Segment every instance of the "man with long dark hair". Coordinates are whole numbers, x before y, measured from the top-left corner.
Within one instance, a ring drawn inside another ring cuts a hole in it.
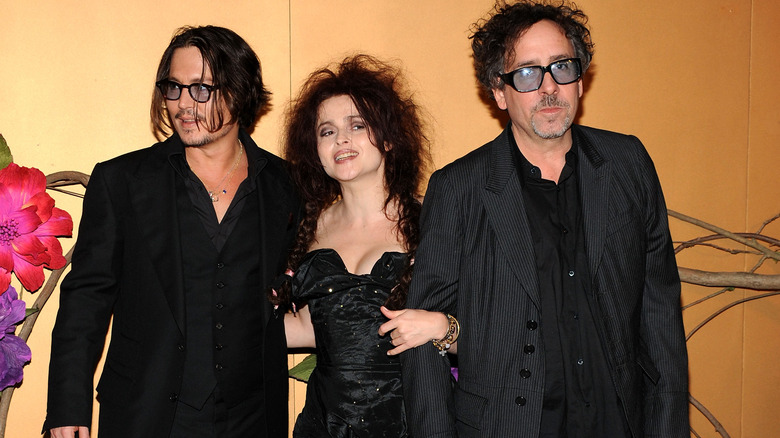
[[[275,318],[262,290],[282,270],[298,219],[298,204],[281,159],[259,148],[248,134],[269,102],[270,93],[264,88],[259,60],[249,45],[231,30],[213,26],[180,28],[163,55],[157,73],[151,112],[154,135],[162,142],[96,165],[85,196],[82,218],[71,271],[62,284],[60,307],[53,333],[46,429],[56,437],[88,436],[92,415],[94,371],[101,354],[109,323],[113,315],[111,341],[97,391],[100,404],[99,437],[287,437],[287,398],[286,353],[282,320]]]
[[[497,5],[490,18],[477,24],[471,39],[477,76],[486,91],[509,116],[507,127],[497,138],[432,175],[421,214],[421,234],[407,306],[455,314],[462,325],[458,342],[458,382],[452,385],[448,361],[427,345],[403,353],[403,384],[410,428],[413,437],[628,438],[655,437],[680,438],[689,436],[687,393],[687,357],[680,305],[680,286],[662,191],[652,161],[638,138],[573,124],[583,90],[583,75],[590,63],[593,49],[584,13],[566,2],[527,1]]]

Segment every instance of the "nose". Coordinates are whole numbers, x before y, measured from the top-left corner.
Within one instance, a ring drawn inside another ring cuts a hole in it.
[[[543,94],[552,94],[556,93],[559,89],[559,85],[555,81],[552,76],[551,72],[543,71],[543,78],[542,83],[538,91]]]
[[[343,130],[339,129],[336,135],[336,144],[339,145],[346,143],[347,143],[351,140],[351,136],[348,131]]]
[[[190,94],[188,89],[185,90],[183,89],[179,98],[176,102],[179,108],[182,109],[191,108],[198,104],[197,103]]]

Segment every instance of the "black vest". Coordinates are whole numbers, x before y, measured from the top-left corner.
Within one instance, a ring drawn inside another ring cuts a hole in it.
[[[183,185],[177,192],[177,203],[180,224],[185,295],[186,323],[185,344],[186,355],[179,401],[199,409],[225,376],[232,371],[233,364],[225,362],[225,349],[248,348],[244,345],[236,345],[235,340],[225,334],[228,325],[254,326],[235,314],[246,315],[246,306],[255,306],[259,295],[264,299],[260,285],[250,280],[259,278],[260,264],[258,247],[260,242],[258,198],[255,190],[247,195],[239,217],[222,250],[218,252],[205,230]],[[254,371],[262,375],[262,361],[258,360]],[[256,333],[258,345],[262,342],[262,333]],[[231,357],[237,357],[234,351]]]

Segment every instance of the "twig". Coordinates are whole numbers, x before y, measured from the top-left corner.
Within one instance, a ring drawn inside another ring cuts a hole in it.
[[[675,253],[679,253],[681,250],[708,242],[708,241],[725,239],[728,237],[718,234],[711,235],[703,236],[686,241],[677,241],[673,243],[679,244],[677,248],[675,248]],[[771,246],[780,247],[780,240],[758,233],[732,233],[738,236],[764,242]]]
[[[758,233],[762,233],[764,228],[770,224],[772,222],[780,218],[780,213],[778,213],[778,214],[768,219],[764,222],[762,224],[759,228],[757,232]]]
[[[714,426],[716,431],[724,438],[730,438],[730,436],[722,425],[709,410],[705,408],[703,404],[697,400],[691,395],[689,393],[689,402],[701,412],[710,422]]]
[[[668,210],[669,215],[678,219],[698,226],[729,238],[735,241],[757,250],[768,257],[778,261],[780,261],[780,252],[774,251],[756,242],[742,237],[737,234],[716,226],[677,212],[672,210]]]
[[[686,342],[702,327],[717,316],[730,308],[742,303],[771,296],[780,295],[780,291],[776,291],[744,298],[733,302],[723,307],[712,314],[700,323],[686,335]]]
[[[728,287],[720,289],[716,292],[694,301],[682,307],[683,311],[689,308],[716,297],[726,292],[735,290],[733,288]],[[678,270],[679,272],[679,267]]]

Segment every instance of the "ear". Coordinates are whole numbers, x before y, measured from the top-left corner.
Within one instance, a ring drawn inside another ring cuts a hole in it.
[[[584,87],[583,80],[581,77],[578,81],[578,96],[580,99],[583,95]]]
[[[506,110],[507,106],[505,96],[505,86],[500,88],[492,88],[492,92],[495,100],[498,106],[502,110]]]

